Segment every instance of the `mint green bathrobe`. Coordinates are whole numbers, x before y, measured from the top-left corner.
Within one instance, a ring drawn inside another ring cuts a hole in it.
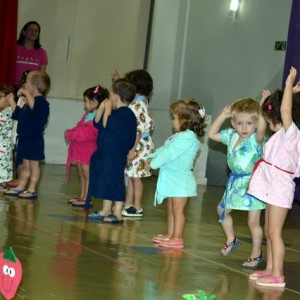
[[[189,129],[185,131],[176,133],[167,139],[162,147],[158,148],[154,153],[149,156],[152,158],[150,165],[152,169],[160,169],[157,185],[154,204],[161,204],[166,197],[191,197],[197,195],[197,185],[195,177],[193,173],[193,167],[195,159],[201,145],[195,133]]]

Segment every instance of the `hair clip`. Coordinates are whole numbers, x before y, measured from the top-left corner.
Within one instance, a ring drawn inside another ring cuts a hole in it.
[[[93,93],[95,94],[99,92],[100,88],[100,87],[101,86],[97,85],[94,90]]]
[[[267,108],[269,111],[272,110],[272,104],[268,104],[267,107]]]
[[[199,112],[199,113],[202,118],[206,117],[205,116],[205,108],[203,107],[197,111]]]

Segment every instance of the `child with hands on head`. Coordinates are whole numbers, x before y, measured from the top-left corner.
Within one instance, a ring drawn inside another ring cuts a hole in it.
[[[77,167],[80,183],[80,196],[69,200],[68,203],[76,207],[83,207],[87,196],[89,177],[89,164],[91,156],[97,147],[97,136],[98,130],[93,125],[93,120],[96,114],[96,112],[102,102],[109,97],[109,91],[106,89],[98,85],[88,89],[83,93],[84,101],[84,106],[85,112],[74,128],[65,130],[65,139],[69,142],[67,164],[66,162],[67,172],[67,181],[69,181],[70,167],[71,163],[73,162],[77,163]]]
[[[193,99],[183,99],[172,104],[170,108],[172,116],[172,123],[175,134],[168,138],[162,147],[158,148],[150,157],[149,163],[152,169],[160,169],[155,197],[155,204],[161,204],[166,197],[167,199],[167,233],[156,235],[151,240],[164,248],[184,248],[184,243],[183,236],[185,224],[185,219],[184,210],[189,197],[193,197],[197,195],[197,185],[195,177],[193,173],[193,165],[201,144],[198,138],[204,135],[205,121],[205,110],[202,104]]]
[[[137,122],[135,115],[128,107],[135,97],[135,90],[134,86],[124,79],[119,79],[113,82],[110,93],[110,98],[103,101],[97,110],[93,125],[98,129],[97,144],[97,148],[91,157],[90,164],[90,176],[87,199],[84,207],[87,211],[90,206],[91,198],[94,197],[103,199],[103,206],[101,210],[89,214],[88,218],[100,220],[106,223],[111,223],[120,224],[123,222],[122,215],[122,209],[125,199],[124,170],[127,163],[127,155],[132,148],[136,140]],[[114,201],[114,212],[112,214],[112,207]]]
[[[292,95],[300,91],[300,81],[293,87],[297,74],[296,69],[292,67],[286,81],[284,93],[279,90],[267,97],[262,106],[261,111],[265,121],[274,133],[264,147],[263,156],[251,178],[249,185],[248,193],[264,201],[267,205],[265,216],[265,225],[264,229],[267,241],[267,263],[264,271],[257,271],[250,275],[250,279],[256,280],[256,285],[270,287],[285,287],[285,280],[283,274],[283,268],[285,252],[285,248],[282,236],[282,231],[288,211],[292,206],[294,196],[295,184],[293,179],[300,176],[300,101]]]
[[[14,111],[12,115],[12,118],[18,121],[17,130],[18,139],[17,150],[17,154],[18,158],[22,163],[18,186],[7,191],[5,194],[10,195],[17,196],[20,198],[30,199],[37,198],[36,188],[40,178],[40,171],[39,162],[45,159],[44,150],[44,139],[43,135],[46,123],[47,123],[50,109],[49,108],[49,104],[45,97],[50,88],[50,79],[47,73],[37,71],[33,71],[28,74],[25,85],[17,91],[19,98],[17,106],[11,98],[9,102]],[[28,183],[27,191],[25,189]]]
[[[233,222],[231,215],[231,210],[243,210],[248,211],[248,226],[251,233],[252,241],[252,250],[250,256],[242,265],[242,267],[251,269],[256,267],[263,262],[263,256],[261,248],[263,232],[260,223],[261,210],[265,209],[265,204],[258,199],[252,196],[247,193],[248,184],[253,170],[254,165],[258,159],[262,157],[262,146],[264,139],[266,128],[262,118],[259,114],[260,106],[258,102],[250,98],[245,98],[225,107],[219,116],[213,122],[208,132],[208,137],[213,140],[227,145],[227,162],[228,166],[231,171],[223,197],[217,208],[218,213],[222,227],[226,236],[226,242],[221,250],[222,256],[228,256],[239,246],[240,241],[234,233]],[[230,117],[233,128],[221,130],[222,124]],[[261,104],[269,93],[263,90]]]
[[[12,110],[9,104],[8,98],[10,98],[14,101],[13,89],[9,86],[0,84],[0,191],[6,191],[7,187],[7,182],[11,181],[13,177],[13,129]]]

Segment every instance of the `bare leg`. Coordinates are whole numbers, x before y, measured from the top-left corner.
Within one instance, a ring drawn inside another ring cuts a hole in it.
[[[80,187],[80,199],[85,199],[84,196],[85,198],[84,189],[84,178],[83,173],[82,164],[77,163],[77,170],[79,179]]]
[[[27,160],[23,159],[22,167],[21,167],[20,171],[20,176],[19,178],[18,185],[15,189],[24,190],[30,177],[31,173],[30,168],[30,164],[29,160]]]
[[[184,209],[186,205],[187,201],[188,198],[184,197],[173,197],[172,200],[172,210],[174,218],[174,232],[173,239],[183,239],[183,235],[185,224],[185,220]]]
[[[256,210],[254,211],[249,211],[248,216],[248,226],[251,233],[252,241],[252,251],[250,257],[253,258],[259,257],[261,253],[262,235],[263,233],[262,228],[260,225],[260,220],[261,210]]]
[[[226,236],[226,244],[228,244],[234,241],[235,237],[235,235],[233,225],[233,220],[230,213],[231,213],[231,210],[226,210],[225,213],[225,217],[223,222],[221,222],[221,225]],[[225,255],[232,250],[230,246],[226,248],[227,249],[223,248],[221,250],[222,254]],[[218,204],[217,211],[219,216],[221,216],[223,212],[219,207],[220,204]]]
[[[134,198],[133,203],[134,207],[138,210],[141,209],[141,205],[143,190],[143,186],[142,179],[140,178],[131,178],[133,185],[133,194]]]
[[[129,206],[133,205],[133,200],[134,194],[133,189],[133,185],[132,181],[130,177],[128,177],[128,183],[126,189],[126,199],[125,204],[124,202],[125,207],[129,207]]]
[[[271,245],[272,259],[272,277],[278,277],[283,276],[283,268],[285,253],[285,246],[282,237],[282,229],[287,215],[288,209],[272,205],[269,205],[268,217],[269,219],[268,233]]]
[[[36,190],[36,188],[40,178],[40,170],[39,161],[32,161],[31,159],[30,164],[30,169],[31,173],[30,180],[28,188],[28,191],[33,192],[37,191]]]
[[[82,177],[82,184],[83,184],[81,188],[81,198],[84,200],[86,200],[87,195],[88,191],[89,179],[89,165],[85,164],[83,164],[81,165]]]
[[[99,212],[99,215],[104,216],[111,214],[112,210],[112,201],[108,200],[103,200],[103,204],[102,208]]]
[[[167,214],[168,212],[167,221],[167,235],[164,236],[167,238],[172,238],[174,234],[174,221],[173,208],[172,198],[168,198],[167,201]]]

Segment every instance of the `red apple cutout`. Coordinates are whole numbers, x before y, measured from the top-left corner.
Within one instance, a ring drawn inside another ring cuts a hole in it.
[[[7,251],[0,253],[0,291],[6,300],[12,299],[15,295],[22,278],[22,267],[20,261],[16,257],[11,246]]]

